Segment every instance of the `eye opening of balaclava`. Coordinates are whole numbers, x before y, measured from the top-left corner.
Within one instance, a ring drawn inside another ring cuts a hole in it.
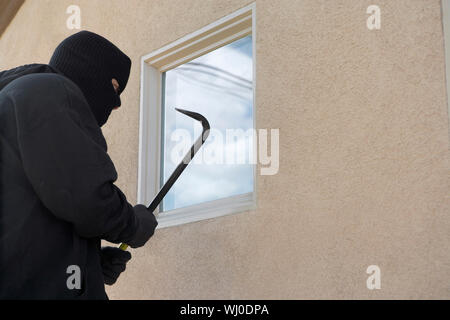
[[[100,127],[104,125],[112,112],[113,108],[121,106],[120,95],[126,87],[130,73],[131,61],[129,57],[108,40],[94,33],[87,31],[81,31],[63,40],[55,50],[49,64],[75,83],[82,91]],[[117,94],[111,82],[114,77],[119,82],[119,89]]]

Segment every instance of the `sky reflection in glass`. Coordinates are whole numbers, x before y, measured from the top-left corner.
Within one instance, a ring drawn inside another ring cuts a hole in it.
[[[225,139],[226,129],[241,129],[245,131],[253,127],[253,88],[252,37],[247,36],[169,71],[163,75],[163,107],[164,113],[163,152],[163,164],[162,169],[164,183],[168,178],[178,163],[172,161],[171,153],[179,142],[172,140],[172,133],[177,129],[184,129],[189,131],[192,144],[201,131],[201,126],[188,117],[175,111],[175,106],[203,114],[209,121],[212,129],[219,131]],[[195,157],[164,199],[163,204],[163,211],[170,210],[241,194],[253,192],[253,168],[248,160],[243,164],[201,164],[195,163],[200,154]],[[243,145],[244,141],[235,140],[233,144],[223,144],[213,134],[205,144],[205,148],[226,154],[229,149],[240,143],[240,146],[249,149],[249,144]],[[191,146],[186,144],[186,150]]]

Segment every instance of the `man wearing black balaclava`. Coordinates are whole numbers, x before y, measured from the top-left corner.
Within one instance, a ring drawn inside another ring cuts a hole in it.
[[[100,127],[104,125],[112,111],[121,105],[120,95],[127,85],[131,64],[130,59],[107,39],[90,32],[82,31],[64,40],[56,49],[48,65],[34,64],[0,72],[0,299],[107,299],[104,284],[114,284],[130,257],[130,253],[111,247],[100,248],[102,239],[115,243],[125,242],[134,248],[143,246],[153,234],[157,224],[155,216],[142,205],[133,206],[128,203],[125,196],[114,183],[117,179],[117,173],[107,151],[107,146]]]

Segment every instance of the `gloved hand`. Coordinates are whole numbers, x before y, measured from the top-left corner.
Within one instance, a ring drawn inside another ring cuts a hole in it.
[[[133,248],[143,247],[145,244],[153,235],[158,223],[154,214],[147,209],[144,205],[137,205],[133,208],[136,216],[137,224],[137,230],[132,240],[128,241],[128,245]]]
[[[118,248],[108,247],[102,247],[100,254],[102,270],[104,279],[104,283],[107,285],[113,285],[117,280],[119,276],[126,268],[126,264],[131,258],[131,253],[127,251],[124,251]]]

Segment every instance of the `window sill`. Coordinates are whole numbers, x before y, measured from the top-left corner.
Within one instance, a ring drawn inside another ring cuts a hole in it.
[[[157,215],[158,225],[158,229],[180,225],[195,222],[202,220],[216,218],[222,216],[245,212],[256,208],[256,203],[254,193],[248,193],[222,199],[206,202],[200,204],[182,208],[163,212]]]

